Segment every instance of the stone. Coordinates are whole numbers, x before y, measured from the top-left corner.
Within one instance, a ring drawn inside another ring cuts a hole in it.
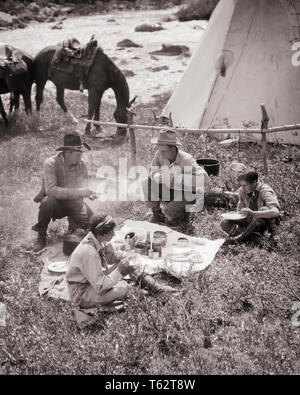
[[[38,14],[40,11],[40,6],[34,2],[32,4],[31,2],[28,6],[28,9],[32,12],[36,14]]]
[[[26,11],[24,12],[22,12],[19,16],[19,20],[21,20],[21,21],[26,23],[27,22],[31,21],[32,19],[32,14],[30,12]]]
[[[147,69],[152,71],[154,72],[158,72],[164,70],[169,70],[169,67],[165,65],[164,66],[150,67],[147,68]]]
[[[58,22],[58,23],[52,26],[51,29],[58,29],[59,30],[63,28],[62,22]]]
[[[14,9],[17,11],[21,11],[25,9],[25,5],[23,3],[19,2],[17,2],[16,4],[15,2]]]
[[[54,16],[50,16],[47,20],[47,22],[54,22],[55,21],[55,17]]]
[[[1,12],[0,10],[0,26],[2,27],[11,26],[13,23],[13,19],[12,15],[8,14],[9,13]]]
[[[138,32],[152,32],[156,31],[165,30],[160,24],[149,24],[145,23],[145,24],[140,25],[135,28],[135,31]]]
[[[52,15],[52,9],[49,7],[43,7],[42,11],[45,15],[49,17],[50,16]]]
[[[135,75],[135,74],[134,72],[130,70],[125,69],[121,71],[123,72],[121,73],[123,73],[125,77],[131,77]]]
[[[13,25],[14,27],[19,28],[25,28],[26,24],[21,21],[17,16],[14,16]]]
[[[119,65],[127,65],[128,64],[128,60],[126,59],[122,59],[119,63]]]
[[[61,13],[72,13],[74,9],[74,7],[63,7],[60,9]]]
[[[142,46],[138,44],[137,44],[131,40],[129,39],[125,39],[117,43],[117,47],[139,47],[141,48]]]
[[[48,16],[43,13],[41,13],[39,14],[35,17],[35,20],[39,22],[43,22],[46,21],[47,17]]]
[[[176,56],[179,55],[190,56],[190,51],[188,47],[184,45],[176,45],[162,44],[162,49],[150,52],[148,53],[152,54],[157,55]]]

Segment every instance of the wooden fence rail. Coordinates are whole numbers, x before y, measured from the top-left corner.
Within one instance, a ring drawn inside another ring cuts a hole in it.
[[[269,118],[266,110],[264,104],[261,104],[262,117],[261,128],[237,129],[213,129],[215,128],[200,129],[176,127],[174,128],[177,132],[188,133],[197,133],[228,134],[242,134],[246,135],[253,134],[261,135],[262,139],[262,147],[261,149],[264,167],[265,178],[269,177],[268,176],[267,151],[267,134],[285,131],[300,130],[300,124],[286,125],[268,128],[268,124]],[[129,131],[131,143],[131,151],[132,163],[136,165],[136,143],[134,131],[137,129],[157,131],[161,130],[164,126],[145,125],[133,124],[133,117],[134,113],[129,108],[128,113],[128,124],[111,122],[107,122],[84,119],[84,122],[98,125],[120,127],[127,128]]]
[[[230,134],[240,134],[238,133],[247,134],[261,134],[261,128],[237,129],[213,129],[215,128],[199,129],[187,128],[175,127],[176,131],[180,132],[201,133],[207,133]],[[266,130],[266,134],[279,132],[283,131],[296,130],[300,130],[300,124],[295,124],[291,125],[287,125],[270,128]],[[92,123],[98,125],[108,126],[121,127],[128,128],[128,124],[111,122],[97,121],[85,119],[83,121],[87,123]],[[149,130],[161,130],[163,126],[145,125],[134,124],[130,124],[130,128],[136,129]]]

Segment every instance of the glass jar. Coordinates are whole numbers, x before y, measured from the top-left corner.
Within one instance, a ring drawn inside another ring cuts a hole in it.
[[[159,253],[159,257],[163,256],[162,255],[162,246],[160,241],[153,241],[152,246],[152,248],[153,252],[157,252]]]

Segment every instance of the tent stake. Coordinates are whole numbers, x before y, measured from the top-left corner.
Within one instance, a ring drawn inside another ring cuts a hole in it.
[[[266,131],[268,128],[268,126],[269,118],[264,104],[261,104],[262,118],[261,124],[262,144],[262,154],[263,158],[264,170],[265,178],[269,177],[268,176],[268,172],[267,155],[267,148]]]

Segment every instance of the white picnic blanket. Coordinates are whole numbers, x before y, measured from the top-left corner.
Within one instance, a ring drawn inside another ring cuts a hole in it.
[[[193,273],[201,271],[207,268],[212,262],[216,254],[223,243],[224,239],[211,240],[206,238],[193,237],[176,231],[166,226],[151,223],[147,221],[140,221],[126,220],[123,226],[116,234],[111,242],[115,248],[123,242],[126,234],[130,232],[134,232],[138,240],[145,240],[147,231],[150,231],[151,240],[155,231],[164,231],[167,235],[167,242],[160,259],[151,259],[143,255],[139,255],[135,262],[139,266],[148,274],[152,274],[164,271],[171,274],[179,279]],[[188,239],[188,246],[181,251],[187,255],[201,254],[203,261],[199,264],[194,264],[190,261],[184,262],[172,262],[168,259],[168,255],[175,250],[179,253],[180,249],[178,248],[177,239],[183,237]]]
[[[138,255],[134,260],[134,264],[142,268],[143,271],[152,274],[162,272],[166,272],[180,279],[190,274],[204,270],[211,264],[217,252],[223,243],[224,239],[211,240],[206,238],[201,238],[189,236],[171,229],[165,226],[154,224],[147,221],[140,221],[126,220],[121,229],[117,231],[111,242],[116,249],[123,242],[126,234],[132,231],[136,234],[138,240],[144,240],[146,236],[146,232],[149,231],[153,241],[153,232],[159,230],[167,232],[167,244],[163,251],[162,257],[158,259],[151,259],[143,255]],[[65,272],[58,273],[48,270],[51,264],[56,263],[61,266],[65,265],[66,271],[68,265],[69,257],[63,254],[62,247],[62,243],[57,243],[47,247],[40,257],[44,265],[41,274],[41,278],[39,286],[39,291],[40,295],[46,295],[53,298],[69,300]],[[188,254],[197,253],[202,255],[203,259],[202,263],[198,264],[194,264],[191,262],[172,262],[168,260],[168,254],[173,247],[177,244],[177,238],[184,237],[188,239],[188,245],[184,252]]]

